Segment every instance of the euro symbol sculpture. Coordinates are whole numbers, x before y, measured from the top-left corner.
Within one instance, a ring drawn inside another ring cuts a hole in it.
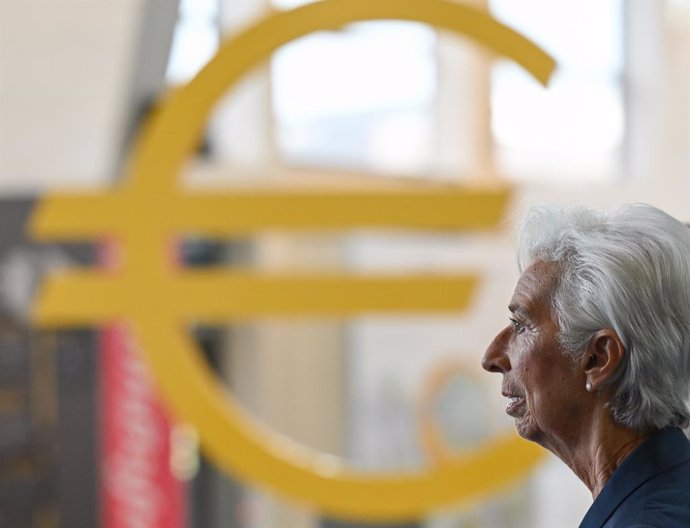
[[[106,192],[56,195],[44,198],[34,214],[30,228],[37,239],[96,239],[107,236],[119,239],[124,256],[117,274],[79,270],[54,276],[43,286],[36,304],[35,321],[43,326],[98,325],[118,320],[128,324],[164,398],[177,416],[197,428],[203,451],[227,472],[336,517],[377,521],[418,518],[435,508],[485,496],[511,483],[527,472],[540,457],[539,451],[511,434],[494,438],[471,452],[416,472],[372,474],[348,468],[341,461],[297,445],[256,423],[230,396],[209,369],[185,328],[192,321],[219,323],[266,315],[320,315],[345,316],[363,312],[461,311],[465,307],[478,280],[474,275],[409,277],[329,275],[278,276],[224,269],[184,270],[170,263],[171,241],[183,232],[223,237],[251,234],[264,229],[300,230],[368,227],[457,230],[494,228],[502,217],[510,195],[506,188],[404,187],[398,190],[330,192],[257,190],[226,193],[186,192],[177,187],[178,172],[195,147],[213,104],[247,72],[281,46],[308,33],[360,21],[392,19],[420,22],[468,37],[519,64],[545,85],[555,65],[553,60],[533,43],[477,9],[444,0],[325,0],[273,15],[224,43],[210,63],[186,86],[168,96],[139,135],[125,180]]]

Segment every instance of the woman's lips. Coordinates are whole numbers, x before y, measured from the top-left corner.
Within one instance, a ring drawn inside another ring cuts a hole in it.
[[[525,408],[525,399],[521,397],[517,396],[508,396],[509,400],[506,406],[505,412],[512,417],[518,417],[524,412]]]

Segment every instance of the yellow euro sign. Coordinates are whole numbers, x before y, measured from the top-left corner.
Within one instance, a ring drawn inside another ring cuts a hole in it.
[[[179,418],[197,428],[204,453],[229,473],[339,518],[386,520],[418,518],[433,509],[491,494],[526,473],[541,456],[539,450],[511,434],[491,439],[475,450],[415,472],[372,474],[346,467],[341,461],[298,445],[258,425],[230,396],[201,357],[185,326],[193,320],[216,323],[259,316],[320,314],[344,316],[362,312],[462,311],[478,279],[472,275],[403,277],[331,275],[266,275],[229,269],[179,270],[169,259],[171,241],[182,232],[227,237],[273,228],[299,230],[367,227],[463,230],[494,228],[502,217],[510,194],[506,188],[406,187],[395,190],[333,192],[260,190],[222,193],[184,192],[176,185],[180,168],[193,151],[213,105],[240,77],[284,44],[317,30],[335,28],[357,21],[392,19],[420,22],[464,35],[517,62],[545,85],[554,67],[554,61],[531,42],[479,10],[444,0],[327,0],[273,15],[224,43],[215,57],[187,86],[170,94],[141,132],[125,180],[109,192],[46,196],[32,218],[32,234],[41,239],[96,239],[105,235],[120,239],[124,257],[118,272],[74,271],[51,277],[41,290],[34,315],[38,324],[56,326],[100,324],[118,320],[128,323],[166,401]]]

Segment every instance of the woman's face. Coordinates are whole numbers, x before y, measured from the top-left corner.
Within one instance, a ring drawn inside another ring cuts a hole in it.
[[[557,339],[558,326],[553,316],[551,306],[552,295],[558,280],[558,264],[536,261],[524,271],[517,284],[509,307],[510,323],[493,339],[482,360],[482,365],[487,371],[503,373],[502,394],[508,398],[506,412],[514,418],[518,434],[551,449],[573,441],[585,419],[583,401],[585,379],[583,370],[577,368],[577,363],[565,355]]]

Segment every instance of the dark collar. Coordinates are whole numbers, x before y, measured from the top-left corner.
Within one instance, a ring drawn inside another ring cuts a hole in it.
[[[650,479],[690,459],[690,443],[681,430],[674,428],[668,428],[654,433],[620,464],[606,483],[602,491],[594,502],[581,523],[580,528],[600,528],[609,518],[621,503],[632,493]]]

